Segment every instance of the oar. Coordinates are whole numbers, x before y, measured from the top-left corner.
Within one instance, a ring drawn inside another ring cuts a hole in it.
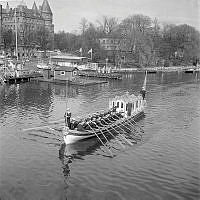
[[[105,139],[108,144],[109,144],[109,142],[105,135],[103,134],[102,130],[98,128],[98,131],[99,129],[101,133]],[[90,122],[96,125],[96,123],[95,123],[90,120],[89,122]],[[90,124],[88,123],[87,123],[88,125]]]
[[[134,120],[132,121],[136,124],[135,125],[139,127],[140,131],[144,133],[144,131],[141,127],[141,125],[140,127],[134,119],[130,119],[132,120]],[[131,122],[130,121],[130,123],[131,123]]]
[[[124,124],[121,125],[123,126],[131,132],[133,131],[129,128],[125,126],[124,125]],[[121,117],[120,119],[117,115],[115,115],[118,119],[122,121]],[[123,123],[127,123],[126,121],[123,121]]]
[[[126,123],[124,124],[128,124],[130,126],[136,131],[135,127],[133,126],[135,125],[130,125],[131,124],[127,122],[130,122],[127,120],[123,122]],[[122,126],[123,126],[127,129],[132,132],[132,130],[125,126],[124,125],[122,122]],[[120,119],[116,114],[115,116],[119,119]],[[142,137],[141,134],[139,134],[140,136],[141,137]],[[133,133],[135,136],[137,135]],[[141,139],[141,138],[140,138],[140,139]]]
[[[41,126],[37,127],[30,128],[24,129],[22,129],[22,131],[26,131],[39,130],[45,128],[49,128],[49,126]]]
[[[33,128],[22,129],[22,131],[27,131],[36,130],[40,130],[42,128],[49,128],[49,125],[43,125],[45,126],[31,127]],[[60,120],[56,121],[48,122],[50,124],[55,124],[63,121],[65,120]]]
[[[115,124],[120,130],[127,134],[129,132],[127,132],[119,126],[120,125]],[[136,141],[134,140],[138,138],[134,138],[132,135],[128,134],[135,142],[136,143],[138,142]],[[113,120],[112,116],[111,117]],[[109,119],[108,118],[108,120],[109,120]]]
[[[113,155],[109,148],[107,148],[107,147],[103,142],[98,135],[99,134],[96,134],[95,130],[88,124],[90,128],[99,140],[102,144],[108,151],[110,154],[112,158],[113,156]]]
[[[128,144],[132,146],[133,144],[126,138],[118,131],[111,125],[110,124],[110,128],[111,128],[123,138]],[[104,123],[108,124],[105,120],[101,119],[105,122]]]
[[[122,123],[127,124],[130,126],[136,131],[137,131],[137,130],[133,124],[129,124],[131,123],[127,120],[129,119],[126,120]],[[132,130],[122,124],[125,128],[132,132]],[[120,118],[116,115],[115,115],[118,119],[122,119]],[[134,132],[133,134],[135,135]]]
[[[116,139],[117,142],[124,148],[126,147],[112,134],[111,131],[100,122],[99,121],[100,124],[104,126],[104,127],[113,138]]]

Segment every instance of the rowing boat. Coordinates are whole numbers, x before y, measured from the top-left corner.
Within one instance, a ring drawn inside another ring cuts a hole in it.
[[[72,130],[71,130],[66,126],[63,130],[64,140],[66,144],[70,144],[80,141],[78,140],[88,139],[94,137],[95,137],[98,135],[100,135],[108,133],[109,131],[113,131],[113,129],[115,129],[119,130],[119,128],[125,129],[124,128],[124,124],[126,124],[126,122],[136,121],[143,116],[144,116],[144,110],[146,103],[146,99],[141,106],[141,107],[130,116],[128,117],[124,116],[124,117],[119,119],[112,123],[104,126],[100,128],[94,129],[96,131],[88,130],[80,131],[76,129]]]
[[[108,112],[104,112],[106,116],[102,118],[102,113],[95,114],[95,119],[97,120],[92,120],[92,119],[87,117],[81,121],[87,125],[88,128],[83,129],[85,128],[80,129],[76,127],[76,128],[72,129],[67,126],[64,127],[62,133],[63,131],[64,142],[67,144],[71,144],[81,140],[90,139],[88,138],[96,137],[100,138],[103,134],[104,138],[106,134],[110,134],[111,132],[116,131],[116,132],[122,130],[136,121],[139,120],[140,117],[144,115],[144,111],[147,104],[146,101],[145,97],[141,94],[138,95],[130,94],[127,91],[124,95],[115,97],[110,99],[109,100]],[[146,92],[146,75],[143,86],[143,88]],[[99,121],[101,125],[100,127],[99,125]]]

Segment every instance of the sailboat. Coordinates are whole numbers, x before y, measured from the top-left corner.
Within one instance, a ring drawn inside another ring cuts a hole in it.
[[[97,137],[101,142],[104,146],[104,144],[101,138],[103,136],[106,140],[106,135],[113,135],[113,131],[118,133],[123,131],[127,129],[131,126],[135,126],[137,125],[136,121],[140,119],[144,115],[144,111],[147,104],[146,99],[144,93],[141,92],[139,95],[131,94],[127,92],[121,96],[117,96],[113,98],[109,99],[108,110],[103,112],[97,112],[78,121],[73,120],[68,124],[62,130],[64,141],[67,144],[71,144],[76,142],[94,137]],[[146,93],[147,74],[146,72],[143,84],[142,91]]]

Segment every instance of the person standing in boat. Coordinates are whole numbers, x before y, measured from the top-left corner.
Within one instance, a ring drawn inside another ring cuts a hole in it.
[[[70,129],[70,125],[71,113],[69,109],[66,110],[68,111],[66,111],[64,116],[65,120],[65,125],[69,127]]]
[[[143,100],[144,100],[146,95],[146,91],[144,87],[143,86],[140,92],[140,93],[142,96]]]

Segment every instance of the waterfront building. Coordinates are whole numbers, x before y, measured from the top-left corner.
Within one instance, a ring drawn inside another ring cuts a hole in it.
[[[66,81],[70,81],[74,79],[77,76],[78,68],[74,67],[67,67],[63,66],[59,66],[55,68],[54,69],[54,80]]]
[[[51,67],[43,69],[43,74],[44,80],[55,81],[70,81],[72,80],[77,76],[78,72],[78,68],[74,67],[61,66],[57,65],[52,65]]]
[[[31,34],[36,33],[36,35],[38,30],[44,30],[48,31],[48,44],[49,42],[48,48],[51,49],[53,48],[54,34],[53,14],[49,4],[47,0],[43,0],[42,6],[37,7],[35,1],[33,4],[32,8],[30,9],[24,4],[22,3],[15,8],[10,8],[9,3],[7,3],[6,8],[3,8],[1,14],[1,29],[8,30],[12,30],[13,33],[16,33],[16,29],[17,29],[18,39],[18,55],[19,57],[28,56],[33,56],[36,49],[37,49],[41,48],[40,44],[38,44],[31,38]],[[33,36],[33,34],[32,37],[37,37],[37,35]],[[2,38],[2,33],[0,34],[1,38]],[[14,43],[13,46],[15,45]]]
[[[88,58],[86,57],[80,57],[75,55],[69,54],[63,54],[54,56],[51,57],[51,61],[54,65],[55,64],[62,66],[70,66],[68,67],[82,65],[87,64],[88,60]]]

